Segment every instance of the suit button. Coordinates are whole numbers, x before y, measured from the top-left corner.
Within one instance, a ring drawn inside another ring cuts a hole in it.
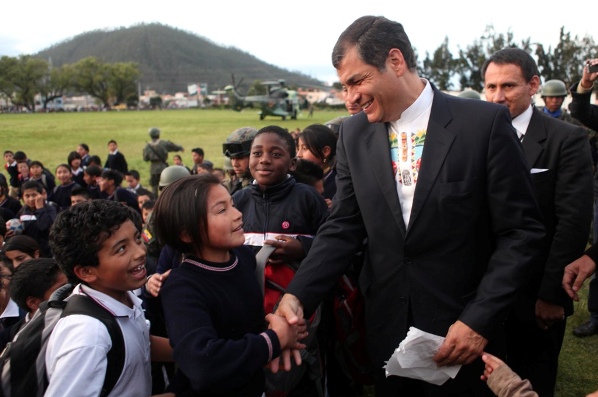
[[[408,265],[412,264],[412,261],[411,257],[404,257],[404,263]]]
[[[407,303],[407,298],[402,296],[400,298],[400,302],[403,303]]]

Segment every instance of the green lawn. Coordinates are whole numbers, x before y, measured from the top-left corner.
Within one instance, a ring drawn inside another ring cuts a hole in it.
[[[30,159],[40,161],[53,172],[58,164],[65,163],[69,152],[76,149],[80,142],[88,143],[92,155],[97,153],[104,162],[108,154],[107,143],[110,139],[116,140],[129,165],[129,169],[137,169],[141,174],[143,184],[149,185],[149,164],[142,161],[142,150],[149,138],[148,129],[155,126],[162,130],[161,138],[170,140],[184,147],[183,160],[186,165],[191,164],[191,148],[202,147],[206,153],[205,158],[214,162],[215,166],[221,166],[223,162],[222,143],[231,132],[240,127],[247,126],[258,128],[269,125],[278,125],[286,128],[290,131],[299,128],[303,128],[313,123],[323,123],[344,113],[340,111],[315,111],[312,118],[308,118],[307,111],[300,115],[297,120],[270,118],[260,121],[257,110],[246,109],[242,112],[235,112],[231,110],[205,110],[192,109],[186,110],[99,112],[73,113],[0,114],[0,150],[24,151]]]
[[[223,160],[221,145],[229,133],[242,126],[252,126],[256,128],[274,124],[293,130],[297,128],[303,128],[313,123],[323,123],[344,113],[340,111],[315,111],[312,118],[307,118],[307,111],[296,120],[283,121],[278,118],[270,118],[260,121],[256,110],[246,110],[240,113],[229,110],[193,110],[100,112],[86,113],[12,114],[0,114],[0,150],[22,150],[32,159],[40,161],[53,172],[57,164],[65,162],[69,151],[75,150],[79,143],[84,142],[90,146],[92,154],[97,154],[105,161],[108,140],[115,139],[119,144],[119,149],[126,156],[130,169],[139,169],[144,185],[149,185],[149,165],[143,162],[141,156],[142,150],[149,138],[148,129],[154,126],[161,128],[163,138],[184,146],[183,160],[187,164],[191,163],[190,150],[194,147],[202,147],[206,153],[205,157],[221,167]],[[576,304],[576,314],[570,318],[561,356],[557,393],[557,397],[581,397],[598,388],[598,336],[580,339],[571,335],[571,329],[587,320],[587,285],[583,291],[582,301]]]

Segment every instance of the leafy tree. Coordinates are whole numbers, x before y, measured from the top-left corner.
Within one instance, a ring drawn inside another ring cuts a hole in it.
[[[441,90],[450,90],[453,84],[452,84],[451,80],[455,73],[455,67],[456,63],[449,48],[449,41],[446,36],[442,44],[434,52],[432,59],[430,59],[428,52],[423,62],[422,75],[427,78],[437,86]]]
[[[125,101],[128,96],[132,95],[136,95],[137,91],[136,81],[137,81],[140,75],[140,71],[138,65],[132,62],[126,63],[116,63],[111,65],[111,70],[109,82],[109,90],[111,95],[114,99],[114,103],[115,105]]]
[[[153,109],[158,108],[162,109],[162,105],[163,101],[161,97],[159,96],[155,96],[150,98],[150,107]]]
[[[109,84],[111,76],[111,67],[94,57],[88,57],[79,61],[73,66],[74,70],[73,77],[74,88],[78,91],[86,93],[100,101],[105,108],[110,108]]]
[[[59,68],[49,68],[45,76],[40,80],[37,88],[40,95],[43,109],[46,110],[48,104],[55,99],[63,97],[67,93],[71,86],[72,73],[72,69],[69,65],[65,65]]]
[[[568,86],[581,78],[582,66],[586,59],[594,58],[598,50],[593,40],[590,36],[586,36],[580,40],[576,35],[573,39],[569,32],[565,32],[564,27],[561,27],[559,41],[553,51],[550,46],[546,52],[542,44],[537,43],[535,53],[540,73],[544,81],[555,79],[562,80]]]
[[[30,111],[35,111],[35,97],[38,92],[37,90],[39,83],[45,75],[48,66],[46,61],[26,55],[22,55],[17,58],[3,57],[0,61],[0,89],[7,98],[16,106],[22,106],[26,108]]]

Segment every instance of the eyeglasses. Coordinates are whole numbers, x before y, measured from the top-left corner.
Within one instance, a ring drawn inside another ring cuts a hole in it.
[[[252,141],[247,141],[239,143],[224,143],[222,147],[223,147],[223,154],[228,157],[234,157],[248,155],[251,148]]]

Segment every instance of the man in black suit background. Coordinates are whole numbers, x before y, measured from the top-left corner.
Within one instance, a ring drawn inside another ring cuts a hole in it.
[[[482,101],[458,98],[444,94],[417,74],[414,52],[402,25],[382,17],[367,16],[358,19],[341,34],[333,50],[332,59],[340,80],[347,91],[347,99],[360,105],[362,111],[341,123],[337,148],[337,189],[329,218],[319,230],[309,253],[296,274],[280,304],[277,313],[293,323],[310,314],[351,262],[351,258],[367,236],[366,261],[360,276],[360,286],[365,297],[368,344],[374,365],[377,369],[376,396],[474,396],[493,395],[479,379],[483,366],[479,357],[485,348],[500,354],[502,322],[527,281],[544,233],[527,165],[506,108]],[[385,377],[382,367],[405,337],[410,326],[446,337],[433,359],[439,366],[463,364],[456,378],[439,387],[424,382],[396,376]],[[284,352],[283,359],[287,367],[290,352]],[[274,361],[271,368],[276,372],[279,362]],[[272,245],[282,247],[283,243],[272,241]]]
[[[529,380],[539,395],[549,397],[554,395],[559,355],[564,335],[567,317],[573,313],[573,304],[561,286],[565,266],[583,254],[588,238],[592,215],[593,194],[592,177],[592,162],[589,142],[585,129],[544,114],[533,105],[532,98],[540,87],[539,71],[533,58],[526,51],[516,48],[505,48],[493,54],[485,63],[482,70],[485,82],[485,94],[488,101],[502,104],[508,107],[525,154],[534,184],[546,231],[539,262],[532,279],[506,321],[507,364],[523,378]]]

